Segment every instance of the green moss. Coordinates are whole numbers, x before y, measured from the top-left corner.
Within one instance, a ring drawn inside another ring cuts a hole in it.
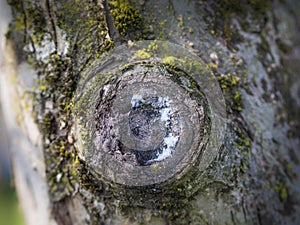
[[[277,191],[280,200],[283,201],[285,201],[288,197],[288,195],[290,190],[289,186],[285,184],[285,183],[280,180],[277,180],[274,185],[274,189],[276,193]]]
[[[229,73],[225,75],[224,74],[217,77],[218,80],[221,88],[225,96],[226,101],[227,105],[230,109],[238,112],[242,111],[243,107],[243,102],[242,95],[239,89],[240,88],[245,87],[244,85],[240,84],[240,82],[241,78],[234,74]]]
[[[243,130],[239,129],[236,123],[236,126],[234,126],[233,130],[235,133],[237,137],[236,140],[236,144],[237,148],[242,150],[246,148],[247,149],[249,149],[251,147],[251,143],[249,139]]]
[[[234,100],[233,105],[233,109],[237,111],[242,111],[242,97],[241,92],[237,91],[233,94],[233,102]]]
[[[113,17],[115,26],[123,37],[133,33],[138,33],[135,31],[139,31],[143,30],[143,26],[142,17],[139,10],[128,0],[116,0],[114,1],[109,1],[109,4],[111,8],[111,16]]]
[[[45,114],[42,120],[40,125],[41,129],[42,130],[44,135],[48,137],[46,138],[50,138],[51,134],[54,134],[57,128],[57,124],[54,115],[52,113],[49,113]]]

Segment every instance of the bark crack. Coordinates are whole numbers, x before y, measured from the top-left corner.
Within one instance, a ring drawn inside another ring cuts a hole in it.
[[[103,5],[102,6],[104,11],[106,25],[108,30],[108,34],[115,44],[115,46],[118,46],[122,44],[122,41],[123,39],[119,32],[115,27],[114,24],[113,19],[111,16],[110,11],[107,0],[98,0],[98,3]],[[101,1],[103,2],[100,2]]]
[[[58,32],[56,24],[55,14],[53,12],[52,8],[52,4],[51,0],[46,0],[46,8],[47,12],[50,22],[53,33],[53,39],[55,47],[56,53],[58,50]]]

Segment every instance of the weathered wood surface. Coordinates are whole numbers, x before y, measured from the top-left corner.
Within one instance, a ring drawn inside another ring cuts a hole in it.
[[[1,31],[1,100],[8,132],[16,185],[27,224],[218,224],[300,224],[299,146],[300,84],[298,79],[300,60],[300,5],[298,1],[204,1],[109,1],[110,12],[100,1],[42,1],[25,0],[21,1],[10,1],[13,21],[7,39],[3,37],[5,26]],[[223,147],[214,161],[201,176],[197,193],[190,194],[187,187],[175,187],[177,191],[170,196],[160,189],[160,199],[153,203],[146,191],[144,200],[134,198],[132,191],[128,194],[112,188],[94,177],[76,155],[76,130],[74,124],[72,99],[81,73],[97,58],[117,45],[145,39],[160,39],[176,43],[191,49],[204,61],[217,79],[223,91],[227,106],[227,128]],[[1,25],[7,23],[6,8],[1,6]]]

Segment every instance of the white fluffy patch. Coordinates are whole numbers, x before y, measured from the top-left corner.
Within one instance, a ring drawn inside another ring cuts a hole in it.
[[[161,161],[171,156],[173,151],[175,148],[178,141],[178,137],[174,136],[171,133],[169,136],[164,138],[163,143],[167,146],[165,147],[164,147],[162,152],[161,154],[157,154],[158,157],[152,160],[155,161]]]
[[[135,94],[132,96],[131,103],[132,107],[138,107],[140,102],[144,102],[144,100],[142,96],[137,94]]]
[[[160,117],[161,121],[168,121],[170,118],[170,112],[171,112],[170,108],[165,108],[160,110],[161,118]]]

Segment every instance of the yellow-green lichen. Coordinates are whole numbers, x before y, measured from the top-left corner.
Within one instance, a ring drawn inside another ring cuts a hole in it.
[[[138,58],[143,59],[147,59],[151,57],[151,54],[144,49],[142,49],[137,51],[136,51],[134,55]]]
[[[155,40],[151,42],[148,46],[148,51],[151,52],[156,52],[157,51],[159,47],[158,48],[157,40]]]
[[[176,66],[177,63],[180,62],[180,59],[177,58],[173,56],[168,56],[164,58],[163,59],[163,63],[166,64],[173,66]]]
[[[204,72],[202,65],[194,60],[186,57],[182,58],[178,58],[173,56],[167,56],[163,58],[162,62],[167,65],[174,68],[174,69],[178,68],[182,68],[186,69],[183,71],[186,72],[188,74],[194,74],[195,72],[200,73]]]

